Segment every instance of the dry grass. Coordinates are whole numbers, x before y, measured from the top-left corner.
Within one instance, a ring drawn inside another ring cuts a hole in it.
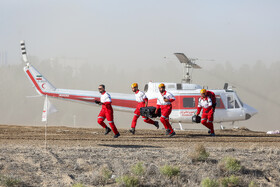
[[[21,185],[21,183],[20,179],[17,178],[17,177],[2,175],[0,175],[0,185],[6,187],[12,187],[16,186]]]
[[[169,177],[167,178],[171,178],[178,175],[179,175],[180,171],[179,167],[167,165],[164,165],[164,166],[160,168],[160,173],[163,175]]]
[[[103,129],[75,129],[59,127],[53,127],[49,129],[48,149],[44,150],[44,131],[33,127],[24,128],[0,126],[0,173],[4,176],[11,176],[15,179],[20,178],[21,186],[64,186],[83,185],[88,187],[95,186],[123,186],[127,185],[154,186],[190,186],[215,185],[214,181],[221,183],[221,179],[225,182],[232,182],[231,175],[238,177],[240,186],[277,186],[280,182],[279,160],[280,150],[280,136],[270,137],[264,134],[244,131],[240,133],[231,131],[217,132],[217,137],[208,137],[206,133],[186,131],[178,132],[175,138],[166,138],[161,131],[139,130],[137,135],[132,136],[126,131],[120,129],[122,136],[116,140],[103,135]],[[194,153],[198,153],[195,158],[200,161],[193,162],[189,155]],[[232,167],[226,167],[228,162],[223,158],[232,157],[233,161],[228,163]],[[161,166],[168,166],[164,173]],[[200,155],[205,155],[201,159]]]
[[[259,184],[257,183],[258,182],[252,181],[250,182],[248,187],[259,187]]]
[[[201,186],[203,181],[204,186],[216,185],[212,182],[202,180],[208,177],[213,180],[220,181],[219,178],[224,178],[222,183],[232,183],[233,177],[227,176],[226,172],[221,173],[217,162],[191,162],[187,157],[183,159],[182,155],[187,155],[184,150],[174,149],[153,149],[141,148],[141,151],[130,148],[74,148],[50,148],[46,154],[43,150],[27,147],[9,147],[1,145],[0,158],[2,166],[1,173],[9,173],[13,172],[17,177],[21,176],[22,180],[28,185],[34,186],[41,186],[44,182],[52,186],[70,186],[79,183],[86,186],[121,185],[129,186],[133,185],[150,186],[181,186],[185,185],[194,186]],[[242,185],[248,186],[252,180],[264,185],[274,184],[278,184],[280,181],[278,177],[280,173],[274,165],[278,164],[277,155],[274,158],[274,162],[264,154],[260,154],[256,151],[235,149],[234,153],[236,157],[242,159],[245,166],[250,169],[243,170],[239,170],[236,175],[240,180]],[[224,155],[233,153],[226,150],[219,150],[211,149],[211,155],[219,160],[223,160]],[[27,158],[24,162],[21,158]],[[242,157],[246,155],[246,160]],[[259,167],[263,164],[263,168]]]
[[[139,162],[137,163],[131,167],[132,173],[136,175],[137,176],[143,176],[145,174],[146,170],[143,164],[143,162]]]
[[[219,162],[218,166],[222,172],[224,172],[228,174],[233,174],[239,172],[242,168],[242,167],[239,160],[236,159],[232,157],[229,156],[224,158]]]
[[[225,177],[221,179],[221,185],[224,187],[231,187],[240,186],[240,178],[236,176],[232,175],[229,177]]]
[[[218,181],[214,179],[211,179],[208,177],[206,178],[201,181],[201,186],[204,187],[219,187],[219,182]]]
[[[207,152],[205,148],[202,144],[198,144],[197,146],[196,144],[195,151],[190,154],[190,157],[193,162],[200,161],[206,161],[210,155],[211,154]]]
[[[122,176],[116,179],[116,182],[121,185],[124,185],[126,187],[136,187],[140,185],[140,182],[138,178],[134,176],[129,175],[125,175],[123,176]]]
[[[112,172],[108,167],[104,166],[100,168],[99,175],[97,178],[97,180],[100,185],[104,185],[108,183],[108,182],[111,178],[112,176]]]
[[[77,183],[72,186],[73,187],[86,187],[86,186],[80,183]]]

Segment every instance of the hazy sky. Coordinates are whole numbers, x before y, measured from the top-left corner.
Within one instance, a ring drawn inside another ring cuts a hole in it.
[[[37,56],[41,59],[53,57],[76,57],[85,58],[95,63],[117,63],[124,65],[131,63],[141,66],[162,63],[164,56],[171,56],[175,52],[183,52],[188,56],[202,58],[214,59],[219,63],[229,62],[238,64],[251,63],[261,60],[266,63],[272,63],[280,60],[280,1],[276,0],[227,0],[212,1],[191,0],[143,0],[139,1],[125,0],[104,0],[100,1],[88,0],[23,0],[0,0],[0,51],[7,51],[9,63],[20,63],[19,40],[26,40],[28,54]]]

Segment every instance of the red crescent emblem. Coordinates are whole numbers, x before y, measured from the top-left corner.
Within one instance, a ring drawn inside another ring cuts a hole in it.
[[[44,85],[46,84],[44,82],[42,85],[43,90],[44,89],[45,89]]]

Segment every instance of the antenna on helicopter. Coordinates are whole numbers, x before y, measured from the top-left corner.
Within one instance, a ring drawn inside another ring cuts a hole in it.
[[[195,63],[197,60],[210,61],[214,61],[213,59],[209,60],[210,59],[206,59],[190,58],[186,57],[184,53],[174,53],[174,54],[179,60],[181,64],[182,62],[183,66],[183,74],[182,83],[188,83],[190,84],[192,80],[192,75],[190,74],[190,70],[191,68],[196,69],[201,69],[201,67]]]

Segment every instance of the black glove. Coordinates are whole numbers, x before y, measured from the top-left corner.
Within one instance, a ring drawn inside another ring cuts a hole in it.
[[[215,111],[216,105],[216,103],[212,105],[213,111]]]
[[[193,115],[192,118],[192,122],[193,122],[197,123],[196,122],[197,115]]]
[[[93,101],[97,104],[100,104],[101,102],[97,100]]]
[[[158,112],[159,113],[155,114],[155,117],[161,117],[161,109],[159,107]]]
[[[192,122],[199,123],[201,122],[201,117],[196,115],[193,115],[192,118]]]

